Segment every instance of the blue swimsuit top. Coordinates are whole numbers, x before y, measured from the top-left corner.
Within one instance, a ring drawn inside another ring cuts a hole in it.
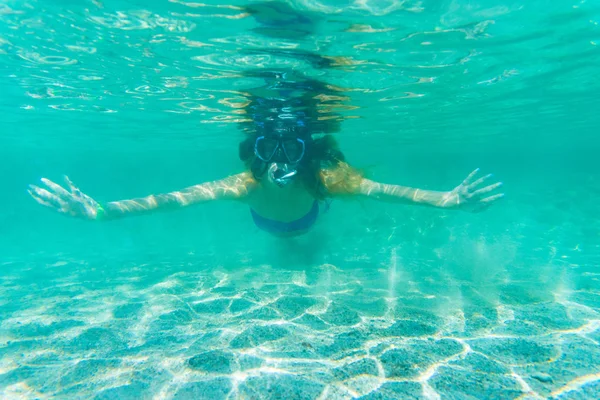
[[[272,234],[288,234],[308,230],[316,221],[319,214],[319,206],[318,201],[315,200],[312,207],[306,215],[294,221],[286,222],[279,221],[266,218],[258,214],[252,209],[250,209],[254,221],[257,227]]]

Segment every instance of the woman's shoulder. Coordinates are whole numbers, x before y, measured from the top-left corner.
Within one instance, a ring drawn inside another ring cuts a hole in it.
[[[364,178],[362,172],[345,162],[339,162],[337,164],[321,168],[319,172],[319,177],[324,188],[329,195],[349,195],[357,193],[360,187],[361,182]]]

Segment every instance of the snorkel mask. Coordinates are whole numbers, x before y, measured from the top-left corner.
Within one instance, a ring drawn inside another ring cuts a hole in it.
[[[256,140],[254,148],[255,155],[262,161],[269,164],[268,171],[269,178],[280,187],[283,187],[293,180],[297,173],[298,165],[305,155],[306,147],[305,141],[297,137],[293,137],[284,135],[280,132],[270,135],[259,136]]]

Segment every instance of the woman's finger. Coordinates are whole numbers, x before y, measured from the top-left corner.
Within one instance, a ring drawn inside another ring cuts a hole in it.
[[[498,182],[498,183],[490,185],[481,189],[479,189],[473,192],[472,193],[473,196],[479,196],[486,193],[490,192],[499,187],[503,185],[503,183],[502,182]]]
[[[67,203],[62,200],[56,195],[52,193],[45,189],[38,187],[34,185],[29,185],[29,192],[36,201],[42,200],[43,204],[53,208],[60,209],[67,209]]]
[[[72,191],[70,192],[78,196],[81,196],[82,194],[79,188],[75,186],[69,178],[69,177],[65,175],[64,177],[65,183],[66,181],[68,188]]]
[[[473,189],[481,184],[486,180],[492,176],[494,176],[491,174],[489,174],[485,176],[478,179],[474,182],[470,184],[469,185],[469,189]]]
[[[28,192],[33,199],[38,203],[44,206],[56,209],[56,207],[52,204],[46,201],[37,195],[32,189],[28,189]]]
[[[466,185],[465,186],[469,185],[470,182],[473,177],[478,173],[479,169],[480,168],[478,168],[473,171],[467,176],[462,183],[462,185]]]
[[[70,193],[62,187],[46,178],[42,178],[41,181],[57,195],[57,196],[67,198],[72,197]]]
[[[504,193],[500,193],[502,194],[497,194],[480,200],[480,203],[491,203],[500,199],[504,197]]]

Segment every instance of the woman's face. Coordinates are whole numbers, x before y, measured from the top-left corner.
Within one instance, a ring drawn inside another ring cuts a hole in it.
[[[255,143],[254,150],[256,157],[267,164],[267,177],[269,181],[280,187],[284,187],[294,180],[298,173],[298,167],[305,155],[306,149],[306,143],[292,131],[275,131],[264,135],[258,136]]]

